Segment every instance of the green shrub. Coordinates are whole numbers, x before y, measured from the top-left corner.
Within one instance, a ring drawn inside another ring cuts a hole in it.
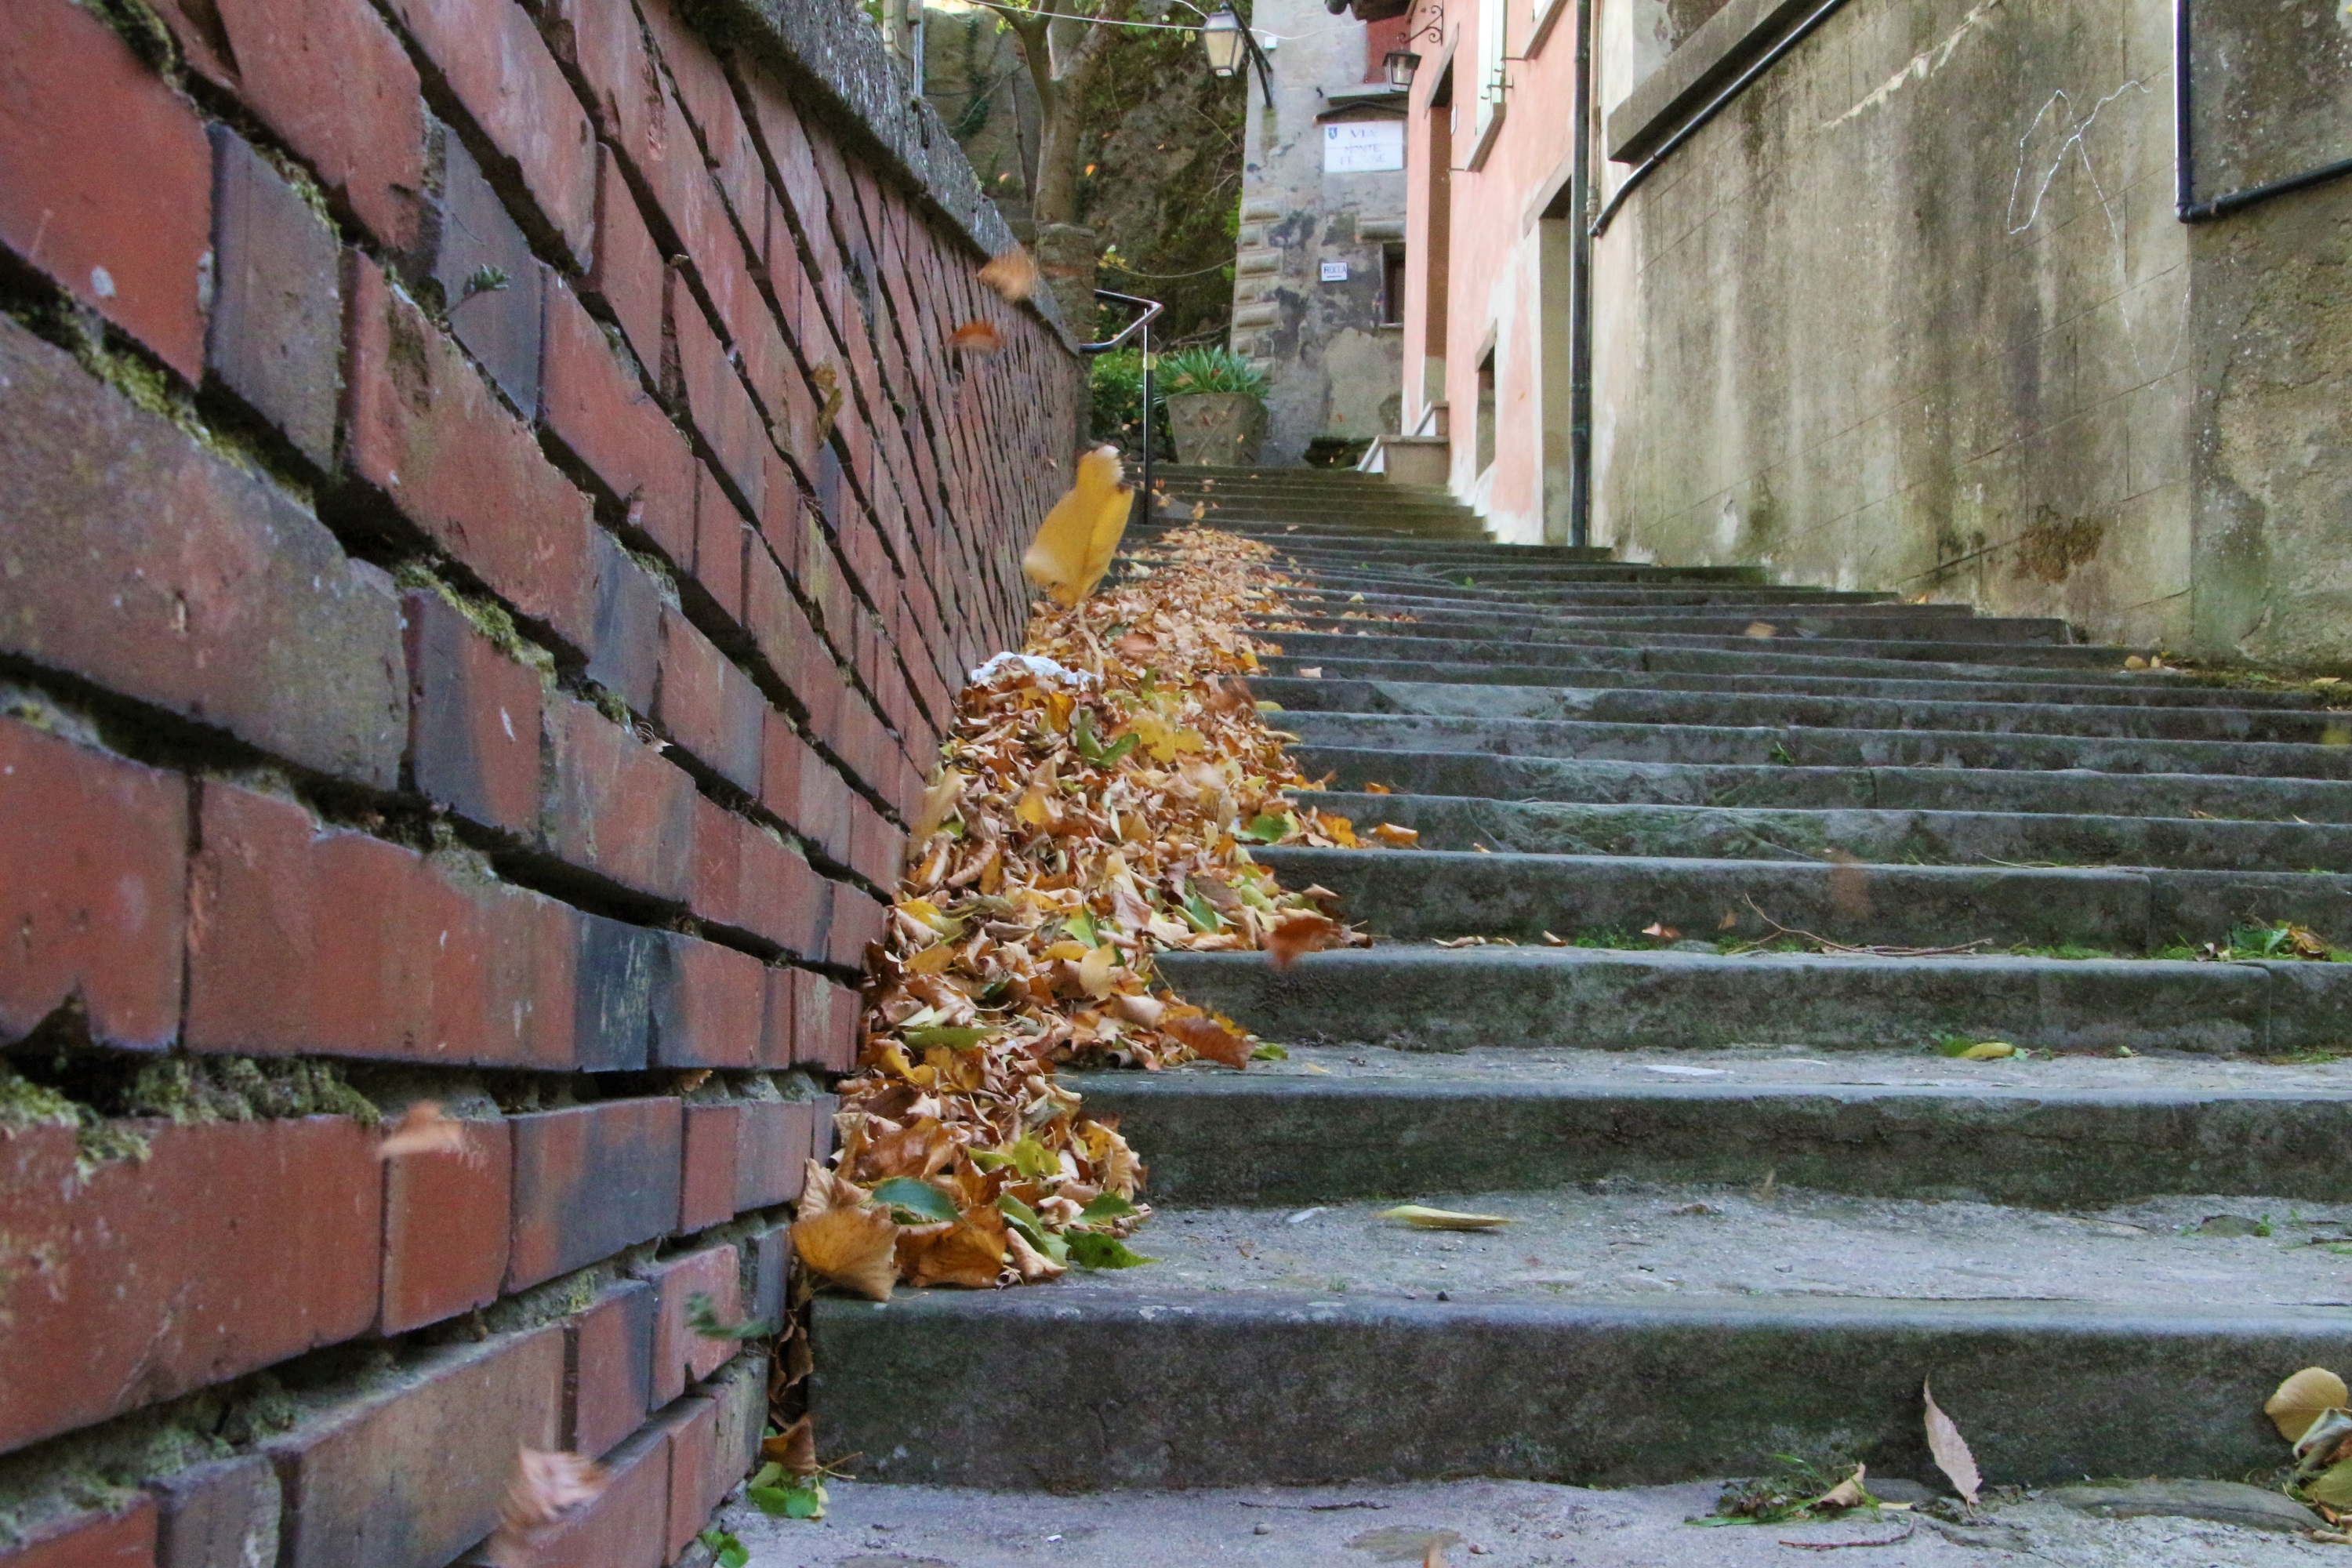
[[[1223,346],[1190,347],[1161,357],[1155,383],[1155,392],[1161,396],[1192,394],[1241,394],[1265,401],[1269,383],[1264,371],[1244,357]]]
[[[1110,442],[1130,455],[1140,454],[1142,369],[1139,349],[1125,349],[1095,356],[1090,366],[1090,438],[1097,442]],[[1163,382],[1166,360],[1161,360],[1161,370],[1154,374],[1156,452],[1172,456],[1173,444],[1168,430]]]

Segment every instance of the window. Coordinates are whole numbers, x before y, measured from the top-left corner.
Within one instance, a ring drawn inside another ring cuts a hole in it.
[[[1496,448],[1496,350],[1489,347],[1480,363],[1477,374],[1477,398],[1475,437],[1475,471],[1482,474],[1494,463]]]
[[[1404,246],[1391,244],[1384,247],[1381,323],[1385,325],[1402,325],[1404,317],[1407,279]]]
[[[1484,158],[1491,130],[1503,112],[1507,32],[1508,0],[1479,0],[1476,18],[1478,69],[1476,80],[1474,166]]]

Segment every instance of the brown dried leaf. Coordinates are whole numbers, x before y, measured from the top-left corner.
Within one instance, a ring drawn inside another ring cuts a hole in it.
[[[1004,1269],[1008,1233],[1001,1215],[992,1208],[973,1208],[958,1220],[946,1225],[909,1227],[900,1233],[897,1244],[898,1268],[908,1283],[917,1287],[946,1285],[977,1289],[994,1288]]]
[[[2282,1436],[2290,1443],[2299,1442],[2323,1412],[2352,1404],[2352,1393],[2339,1375],[2327,1369],[2315,1366],[2305,1368],[2284,1381],[2265,1404],[2263,1411],[2272,1418]]]
[[[397,1122],[386,1131],[376,1147],[379,1159],[388,1161],[400,1156],[435,1154],[453,1155],[478,1163],[484,1156],[470,1146],[463,1122],[446,1116],[437,1101],[423,1100],[411,1105]]]
[[[761,1446],[762,1458],[782,1466],[789,1473],[799,1476],[816,1475],[820,1470],[814,1436],[812,1414],[803,1414],[781,1435],[763,1439]]]
[[[499,1568],[519,1568],[531,1562],[539,1546],[570,1516],[602,1494],[607,1481],[607,1474],[597,1463],[577,1453],[541,1451],[522,1447],[500,1508],[499,1526],[487,1545],[487,1554]]]
[[[876,1300],[889,1300],[898,1274],[896,1254],[898,1227],[886,1211],[842,1206],[797,1220],[791,1228],[794,1247],[810,1272],[828,1284]]]
[[[1013,248],[998,255],[980,268],[977,275],[982,282],[993,289],[1009,303],[1018,303],[1032,297],[1038,284],[1039,273],[1037,264],[1030,252],[1017,245]]]
[[[993,355],[1002,352],[1005,345],[1003,334],[995,325],[983,320],[972,320],[961,324],[951,333],[949,339],[949,347],[959,353],[983,356]]]
[[[1954,1422],[1937,1405],[1928,1384],[1923,1381],[1926,1434],[1932,1458],[1971,1509],[1976,1504],[1982,1481],[1971,1452]]]
[[[1249,1048],[1245,1040],[1234,1035],[1214,1021],[1204,1017],[1174,1019],[1164,1026],[1166,1031],[1203,1058],[1239,1069],[1244,1068],[1248,1058]]]
[[[1417,847],[1419,835],[1417,830],[1388,823],[1381,823],[1371,830],[1370,837],[1382,847],[1399,848]]]
[[[1305,954],[1328,948],[1340,936],[1340,924],[1324,915],[1305,911],[1286,912],[1267,934],[1266,948],[1276,969],[1286,968]]]

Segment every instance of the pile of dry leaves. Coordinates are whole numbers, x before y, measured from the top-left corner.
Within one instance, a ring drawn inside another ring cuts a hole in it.
[[[812,1273],[838,1287],[885,1299],[894,1284],[985,1286],[1056,1279],[1069,1264],[1118,1268],[1139,1260],[1122,1242],[1148,1213],[1135,1199],[1145,1168],[1110,1121],[1085,1117],[1078,1096],[1055,1081],[1056,1065],[1079,1059],[1155,1069],[1200,1058],[1240,1069],[1258,1047],[1234,1021],[1184,1003],[1156,984],[1155,951],[1268,949],[1279,963],[1322,947],[1369,942],[1337,921],[1327,889],[1284,890],[1251,851],[1272,844],[1354,845],[1348,820],[1293,805],[1285,792],[1307,785],[1244,683],[1260,654],[1242,627],[1245,617],[1279,613],[1283,583],[1262,543],[1192,528],[1172,536],[1112,591],[1040,611],[1020,655],[1002,654],[974,673],[911,847],[885,942],[870,954],[866,1032],[858,1072],[843,1084],[836,1170],[813,1173],[794,1240]]]

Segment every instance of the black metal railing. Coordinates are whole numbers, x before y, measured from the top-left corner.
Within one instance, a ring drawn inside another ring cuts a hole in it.
[[[1153,447],[1153,384],[1154,362],[1150,333],[1151,322],[1166,309],[1163,302],[1099,289],[1093,290],[1097,299],[1141,308],[1139,313],[1118,332],[1105,340],[1081,344],[1081,353],[1093,355],[1114,351],[1139,333],[1142,453],[1139,489],[1144,521],[1150,522],[1154,516],[1152,495]]]

